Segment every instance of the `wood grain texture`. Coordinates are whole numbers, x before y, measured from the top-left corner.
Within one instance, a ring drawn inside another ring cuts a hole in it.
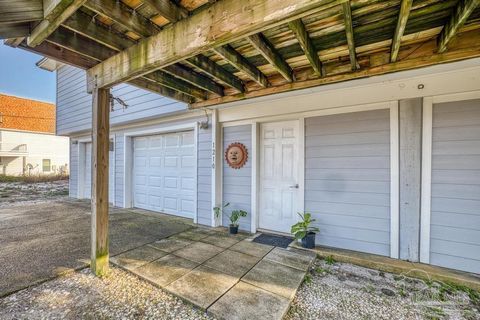
[[[108,197],[109,171],[109,144],[110,140],[109,136],[110,126],[109,120],[110,106],[110,89],[95,89],[93,93],[92,118],[92,195],[91,202],[92,206],[91,221],[91,269],[94,274],[98,276],[104,276],[108,272],[109,266],[109,254],[108,219],[109,201]]]
[[[412,6],[413,0],[402,0],[399,14],[397,24],[392,42],[390,62],[396,62],[400,48],[401,43],[403,34],[404,34],[408,19],[410,12]]]

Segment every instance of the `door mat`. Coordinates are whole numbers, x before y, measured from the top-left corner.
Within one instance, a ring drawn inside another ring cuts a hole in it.
[[[282,236],[267,234],[262,234],[257,237],[253,239],[253,242],[280,247],[285,248],[289,247],[288,246],[294,239],[290,237]]]

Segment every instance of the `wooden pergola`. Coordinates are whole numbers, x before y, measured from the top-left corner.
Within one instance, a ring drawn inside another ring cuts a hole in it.
[[[92,243],[92,270],[97,274],[103,274],[108,266],[108,157],[110,88],[117,83],[125,82],[189,104],[190,108],[200,108],[260,96],[454,61],[480,56],[480,0],[195,0],[28,0],[14,1],[0,0],[0,38],[6,39],[5,44],[34,52],[87,70],[87,88],[93,95],[93,150]]]

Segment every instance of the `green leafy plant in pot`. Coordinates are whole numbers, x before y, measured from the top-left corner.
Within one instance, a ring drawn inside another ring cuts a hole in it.
[[[239,220],[242,217],[246,217],[248,213],[246,211],[242,210],[233,210],[228,216],[230,221],[229,230],[230,234],[238,234]],[[216,219],[217,217],[218,219],[223,212],[230,204],[231,203],[227,203],[221,207],[217,207],[219,206],[213,208],[215,215]]]
[[[295,224],[291,228],[291,232],[297,240],[301,240],[303,247],[311,249],[315,247],[315,240],[316,232],[319,232],[319,228],[310,226],[312,222],[317,221],[311,218],[311,213],[298,213],[301,219],[302,220]]]

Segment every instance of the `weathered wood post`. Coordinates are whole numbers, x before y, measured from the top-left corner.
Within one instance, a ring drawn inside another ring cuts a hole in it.
[[[109,204],[108,200],[109,156],[109,128],[110,94],[109,89],[95,88],[93,92],[92,125],[92,190],[91,205],[92,209],[91,222],[91,269],[94,274],[98,276],[102,276],[108,271],[109,263],[108,215]]]

